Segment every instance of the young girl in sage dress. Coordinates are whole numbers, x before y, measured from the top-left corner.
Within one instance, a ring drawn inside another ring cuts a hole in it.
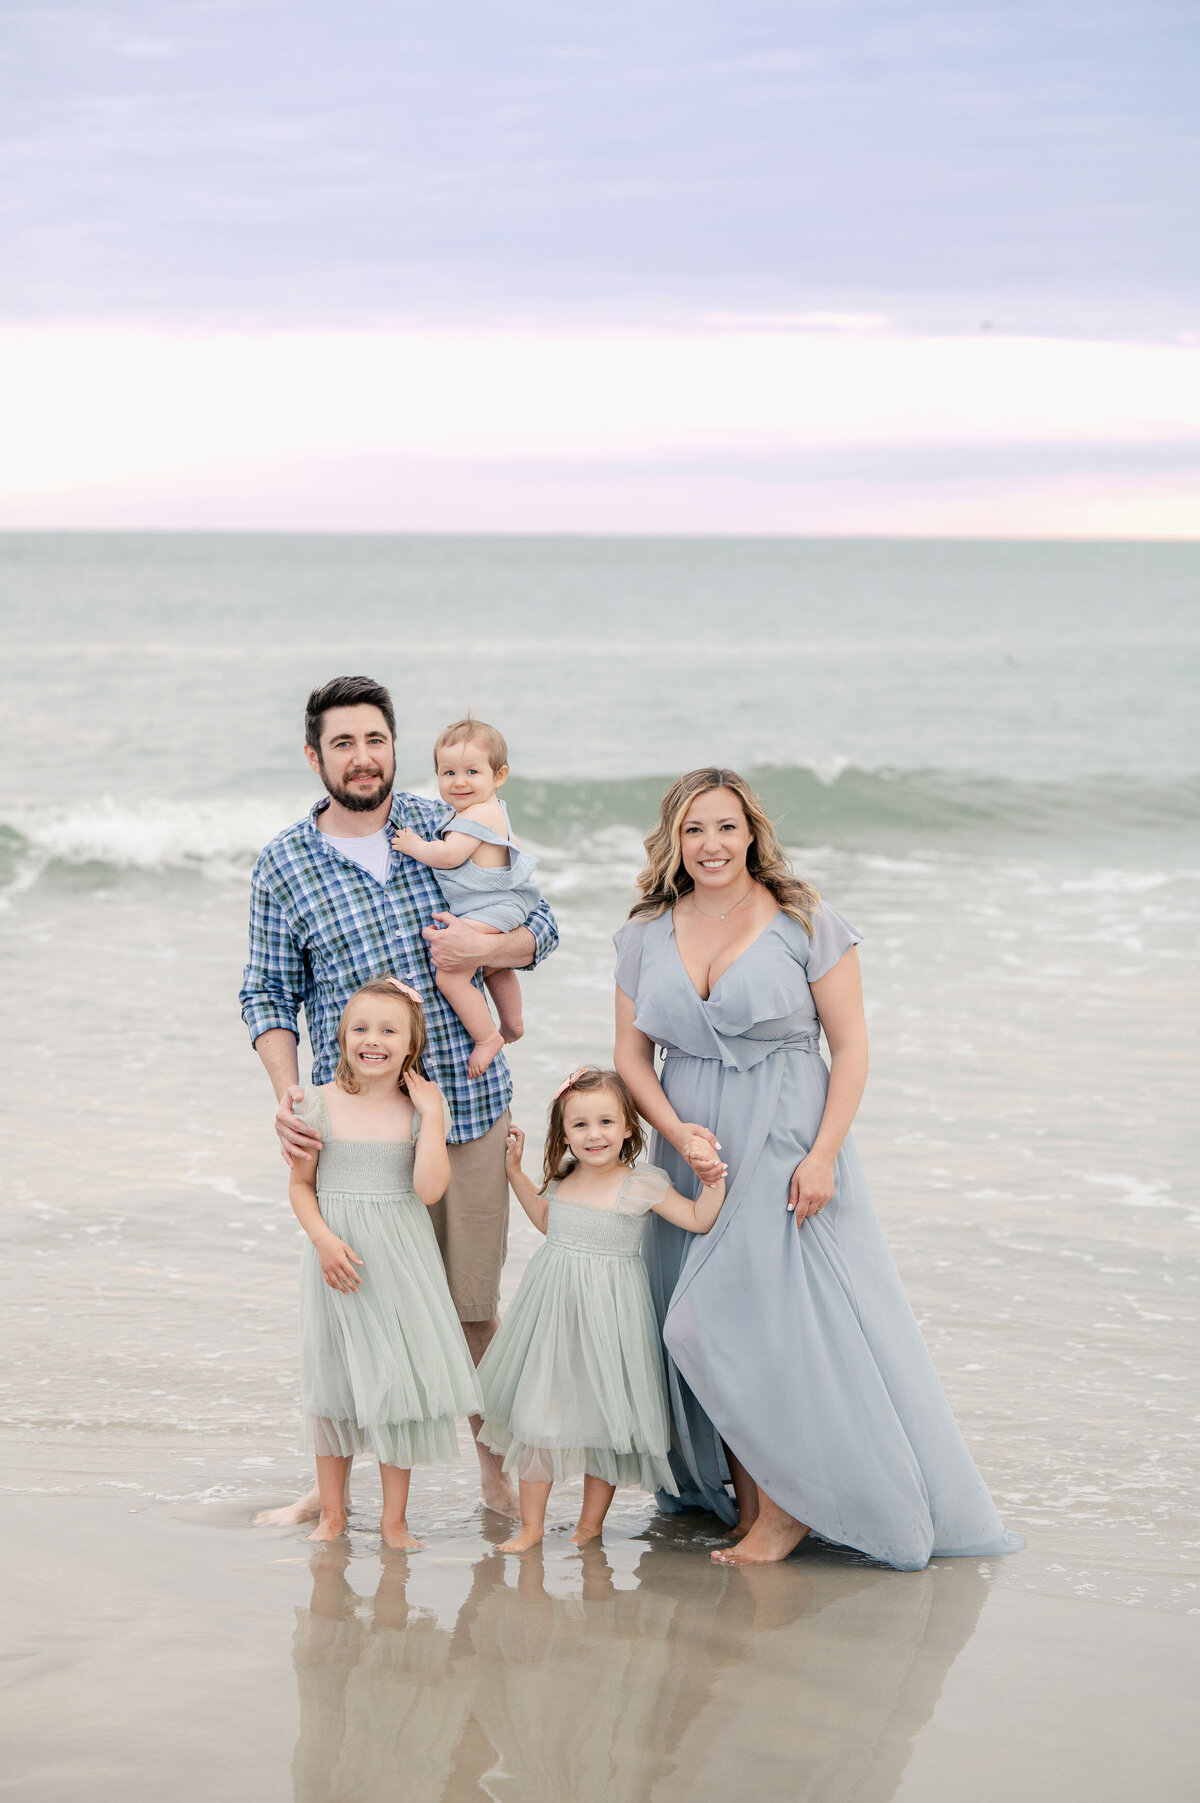
[[[340,1056],[333,1084],[307,1091],[295,1114],[317,1127],[323,1142],[316,1159],[299,1160],[290,1175],[289,1198],[309,1241],[302,1260],[300,1310],[301,1392],[306,1444],[315,1453],[322,1514],[310,1540],[331,1541],[345,1530],[345,1487],[354,1453],[370,1450],[379,1461],[383,1491],[382,1537],[388,1547],[419,1548],[406,1523],[411,1467],[457,1457],[456,1417],[479,1412],[480,1393],[427,1210],[444,1194],[449,1178],[443,1097],[419,1071],[426,1030],[419,996],[396,978],[380,978],[361,986],[348,1000],[338,1028]]]
[[[662,1348],[640,1250],[646,1215],[654,1212],[692,1233],[706,1233],[718,1216],[725,1194],[723,1177],[692,1201],[674,1190],[663,1170],[634,1166],[645,1140],[632,1097],[618,1073],[585,1066],[562,1083],[551,1104],[542,1187],[537,1189],[520,1167],[525,1136],[515,1126],[509,1134],[506,1166],[511,1187],[532,1223],[548,1240],[530,1263],[511,1308],[478,1368],[485,1399],[480,1439],[504,1458],[504,1468],[519,1478],[521,1530],[498,1549],[521,1553],[540,1542],[553,1481],[584,1475],[581,1516],[571,1538],[580,1545],[598,1536],[617,1485],[675,1489],[668,1461],[670,1434]]]

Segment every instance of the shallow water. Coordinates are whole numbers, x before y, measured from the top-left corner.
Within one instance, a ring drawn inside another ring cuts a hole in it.
[[[9,1336],[0,1427],[8,1491],[45,1497],[122,1497],[135,1508],[232,1510],[238,1522],[306,1479],[297,1446],[294,1308],[298,1242],[270,1132],[268,1092],[236,1017],[249,867],[260,844],[313,798],[298,755],[303,694],[338,668],[371,668],[401,702],[401,779],[423,785],[433,731],[469,703],[510,733],[514,822],[536,849],[563,932],[563,950],[524,983],[529,1036],[514,1052],[518,1117],[534,1134],[562,1071],[611,1048],[611,931],[628,909],[644,831],[666,776],[713,756],[753,766],[800,866],[863,929],[874,1068],[857,1135],[886,1228],[957,1415],[1007,1522],[1028,1538],[1021,1557],[990,1563],[987,1593],[1103,1600],[1171,1614],[1200,1612],[1197,1300],[1200,1212],[1194,1176],[1195,960],[1200,908],[1199,764],[1192,702],[1200,660],[1196,547],[12,538],[0,539],[1,744],[9,777],[0,811],[3,1196],[9,1251],[0,1273]],[[473,1532],[467,1462],[419,1481],[428,1521],[453,1540]],[[614,1527],[625,1538],[662,1529],[649,1502],[621,1497]],[[518,1219],[505,1284],[511,1295],[533,1237]]]

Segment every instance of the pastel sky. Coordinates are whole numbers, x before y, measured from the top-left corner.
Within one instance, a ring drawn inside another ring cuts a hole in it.
[[[1199,13],[1194,4],[832,0],[552,3],[230,0],[9,2],[0,12],[0,152],[7,170],[0,212],[0,524],[665,531],[892,531],[1200,536]]]

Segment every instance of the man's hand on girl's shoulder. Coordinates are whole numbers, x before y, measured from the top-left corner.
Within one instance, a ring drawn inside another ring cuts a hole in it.
[[[323,1145],[322,1136],[316,1128],[301,1120],[294,1113],[295,1104],[303,1099],[304,1091],[302,1087],[294,1085],[285,1090],[280,1097],[274,1119],[275,1130],[281,1142],[281,1156],[290,1169],[299,1160],[306,1163],[316,1158]]]

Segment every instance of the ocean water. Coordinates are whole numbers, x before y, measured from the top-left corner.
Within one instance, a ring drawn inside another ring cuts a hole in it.
[[[272,1135],[270,1094],[237,1017],[249,870],[261,844],[316,797],[301,753],[303,700],[311,686],[342,670],[377,674],[398,701],[400,781],[428,790],[434,733],[468,707],[504,728],[512,750],[511,811],[560,919],[563,949],[525,983],[527,1038],[513,1051],[518,1117],[536,1139],[549,1093],[568,1067],[611,1051],[611,933],[628,912],[645,834],[667,779],[700,761],[734,764],[759,784],[797,864],[861,929],[874,1065],[857,1132],[884,1224],[958,1417],[1005,1516],[1030,1549],[994,1569],[998,1585],[1200,1611],[1196,1175],[1197,933],[1200,922],[1200,546],[1172,545],[12,535],[0,538],[0,756],[0,942],[6,1362],[0,1411],[9,1489],[246,1506],[286,1496],[307,1474],[297,1447],[294,1307],[298,1240]],[[427,1517],[461,1529],[472,1503],[471,1466],[427,1481]],[[506,1280],[510,1294],[533,1238],[518,1220]],[[622,1497],[617,1516],[635,1530],[649,1505]]]

